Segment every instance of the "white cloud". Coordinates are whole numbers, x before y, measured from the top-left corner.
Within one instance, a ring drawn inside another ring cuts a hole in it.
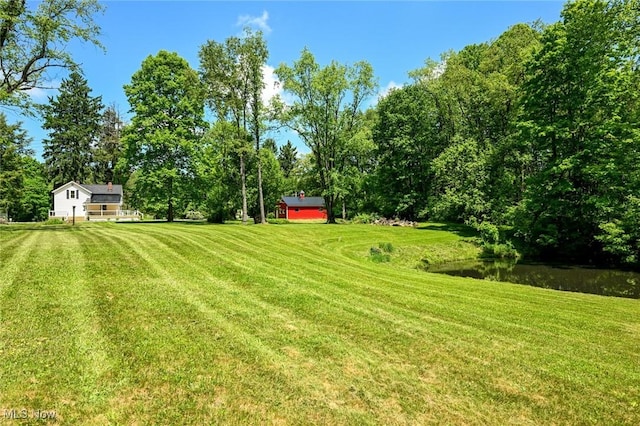
[[[262,15],[258,17],[247,15],[243,15],[239,16],[236,25],[244,27],[245,26],[256,27],[261,30],[266,34],[268,34],[272,31],[270,27],[267,22],[269,17],[268,11],[263,11]]]
[[[373,102],[375,103],[388,95],[393,89],[397,89],[402,87],[402,85],[397,83],[396,82],[392,80],[384,87],[379,90],[376,100]]]
[[[271,66],[267,65],[262,66],[263,79],[265,86],[262,93],[262,101],[264,105],[267,105],[272,98],[277,95],[282,94],[282,89],[280,83],[277,79],[276,75],[274,74],[275,68]]]
[[[59,82],[51,82],[51,87],[45,88],[37,87],[26,90],[26,94],[34,101],[37,103],[47,101],[49,96],[54,96],[57,92],[59,88],[60,84]]]

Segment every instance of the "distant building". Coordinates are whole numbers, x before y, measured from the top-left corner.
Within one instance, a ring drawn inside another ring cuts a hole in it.
[[[298,220],[320,220],[318,219],[327,220],[327,211],[326,211],[323,197],[305,197],[304,191],[301,191],[297,197],[295,196],[282,197],[277,207],[277,218],[281,219]]]
[[[122,185],[114,185],[110,182],[105,185],[98,185],[82,184],[71,181],[52,191],[53,197],[53,209],[49,213],[49,218],[59,218],[65,220],[71,220],[75,216],[75,220],[136,220],[140,218],[140,214],[136,211],[122,210],[123,202],[123,190]]]

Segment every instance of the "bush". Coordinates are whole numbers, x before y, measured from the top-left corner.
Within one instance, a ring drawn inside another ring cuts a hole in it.
[[[498,244],[500,240],[500,234],[499,230],[497,226],[489,222],[482,222],[477,225],[476,229],[477,229],[484,244]]]
[[[186,212],[185,217],[186,219],[193,220],[204,220],[205,218],[204,214],[199,211],[195,210],[191,210]]]
[[[517,259],[521,256],[513,246],[511,242],[508,242],[503,244],[483,244],[483,257],[489,257],[499,259]]]
[[[289,220],[285,219],[268,218],[267,221],[267,223],[272,224],[286,224],[290,223]]]
[[[378,263],[389,262],[390,260],[390,255],[383,252],[380,248],[376,247],[371,247],[370,250],[370,259],[375,262]]]
[[[361,213],[351,218],[351,222],[355,224],[371,224],[375,222],[376,220],[380,219],[380,215],[373,213],[369,214],[365,213]]]
[[[58,225],[63,224],[65,223],[63,219],[57,218],[50,218],[44,222],[44,225]]]
[[[393,245],[389,242],[385,242],[387,243],[379,243],[378,247],[384,252],[387,253],[393,253],[394,249]]]

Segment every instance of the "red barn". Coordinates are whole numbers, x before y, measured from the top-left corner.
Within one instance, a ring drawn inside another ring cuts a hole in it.
[[[324,205],[324,201],[323,197],[305,197],[304,193],[302,190],[299,196],[282,197],[278,205],[277,218],[282,219],[296,220],[313,219],[317,219],[327,220],[327,212]]]

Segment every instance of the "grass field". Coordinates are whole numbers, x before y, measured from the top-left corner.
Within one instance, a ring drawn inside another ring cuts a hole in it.
[[[461,236],[433,227],[419,229],[345,225],[286,225],[88,224],[80,226],[0,227],[0,377],[0,421],[24,414],[36,423],[37,410],[54,413],[58,423],[98,425],[111,424],[496,424],[640,424],[640,301],[565,292],[424,273],[413,267],[426,252],[447,258],[446,247],[456,247]],[[394,249],[390,262],[371,262],[369,248],[390,242]]]

